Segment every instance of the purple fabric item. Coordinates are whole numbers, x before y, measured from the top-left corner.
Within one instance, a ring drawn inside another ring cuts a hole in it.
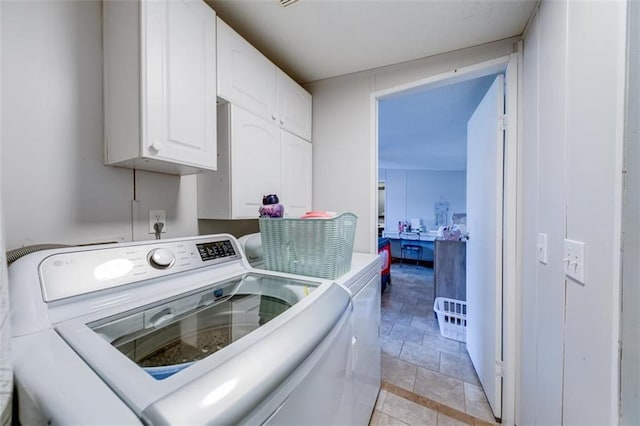
[[[279,218],[283,217],[284,209],[281,204],[269,204],[260,206],[259,211],[260,217],[266,217]]]

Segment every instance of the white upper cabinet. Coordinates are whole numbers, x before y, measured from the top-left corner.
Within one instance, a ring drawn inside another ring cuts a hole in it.
[[[312,96],[292,79],[280,70],[278,70],[278,80],[277,85],[278,103],[277,118],[282,128],[308,141],[311,141],[312,103]]]
[[[218,17],[217,22],[218,72],[218,96],[259,116],[276,123],[277,97],[276,93],[277,75],[277,67]]]
[[[218,96],[227,101],[259,116],[307,140],[311,140],[311,121],[312,99],[310,94],[284,73],[223,21],[217,18],[218,83]]]
[[[250,219],[258,217],[263,195],[276,193],[284,207],[286,216],[298,217],[311,209],[312,172],[312,144],[282,129],[271,122],[228,102],[218,106],[218,147],[219,151],[218,170],[199,174],[197,183],[198,199],[198,217],[202,219]]]
[[[281,202],[285,207],[285,213],[291,217],[298,217],[311,210],[312,196],[312,147],[311,143],[284,130],[281,130],[282,170],[282,189],[279,195]]]
[[[217,154],[216,135],[216,27],[215,12],[201,0],[142,0],[138,1],[103,1],[105,128],[105,164],[175,174],[187,174],[216,169]]]

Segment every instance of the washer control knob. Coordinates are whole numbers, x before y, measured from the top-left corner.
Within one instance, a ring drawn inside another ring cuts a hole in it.
[[[169,268],[174,264],[175,260],[175,256],[170,250],[162,248],[157,248],[149,252],[148,256],[148,260],[151,266],[158,269],[165,269]]]

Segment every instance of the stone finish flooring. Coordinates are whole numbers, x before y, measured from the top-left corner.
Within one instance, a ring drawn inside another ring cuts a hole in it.
[[[382,347],[382,387],[370,422],[370,426],[395,425],[478,425],[495,424],[494,418],[480,384],[464,343],[442,337],[433,309],[434,298],[433,269],[420,265],[405,263],[393,263],[391,269],[391,284],[382,295],[382,318],[380,331]]]

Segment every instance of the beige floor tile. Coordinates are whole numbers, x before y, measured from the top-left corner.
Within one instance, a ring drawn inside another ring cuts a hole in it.
[[[415,343],[422,344],[425,332],[419,329],[414,328],[407,325],[396,322],[389,334],[389,337]]]
[[[428,315],[414,315],[411,322],[411,327],[417,328],[426,331],[431,331],[432,334],[436,332],[439,333],[437,319],[432,315],[426,314]]]
[[[480,384],[467,353],[465,343],[445,338],[441,335],[436,316],[433,311],[433,270],[422,266],[393,263],[392,268],[392,285],[382,294],[382,310],[381,337],[383,349],[382,375],[384,381],[408,390],[461,412],[491,422],[493,418],[481,388],[468,387],[464,382],[472,386]],[[437,423],[445,426],[465,424],[459,422],[454,411],[448,413],[452,418],[441,413]],[[380,412],[376,421],[390,422],[400,420],[387,413]],[[389,393],[379,396],[377,410],[381,410]]]
[[[386,321],[390,321],[396,324],[401,324],[410,325],[413,315],[395,311],[387,311],[385,310],[382,314],[382,319]]]
[[[445,415],[441,413],[438,413],[437,422],[437,426],[466,426],[469,424],[458,420]]]
[[[375,409],[374,410],[371,417],[369,421],[369,426],[376,426],[379,424],[379,420],[381,413],[379,410]]]
[[[409,342],[405,342],[400,353],[399,358],[417,365],[437,371],[439,369],[440,361],[440,351],[431,348],[427,346]]]
[[[465,402],[464,385],[462,380],[451,377],[432,370],[419,367],[415,381],[414,392],[425,397],[453,408],[460,411],[465,412]]]
[[[384,400],[387,394],[387,391],[383,389],[381,389],[377,397],[376,402],[374,409],[375,410],[381,411],[382,410],[382,406],[384,402]]]
[[[394,322],[393,321],[381,320],[380,325],[380,335],[383,336],[387,336],[391,330],[394,324]]]
[[[428,305],[418,304],[413,305],[411,304],[405,303],[402,308],[401,312],[410,314],[414,316],[426,316],[428,313],[429,307]]]
[[[388,393],[384,401],[382,412],[403,422],[410,425],[435,425],[437,422],[437,412],[421,405],[398,396],[392,393]]]
[[[381,345],[382,353],[391,357],[398,358],[402,349],[403,345],[403,340],[394,338],[389,336],[381,336]]]
[[[480,385],[480,383],[472,363],[468,355],[466,354],[455,355],[447,352],[442,352],[440,359],[440,367],[439,371],[444,374],[455,377],[475,385]]]
[[[496,422],[483,390],[480,386],[474,385],[470,383],[464,383],[465,402],[466,408],[466,413],[480,419],[492,423]]]
[[[388,415],[384,413],[380,413],[380,417],[378,419],[377,425],[375,426],[413,426],[406,423],[405,423],[398,419]]]
[[[386,296],[386,292],[382,297],[381,302],[381,307],[385,310],[394,311],[398,312],[402,309],[403,303],[399,301],[394,300],[392,296]]]
[[[428,330],[424,332],[423,345],[428,346],[434,349],[442,352],[446,352],[455,355],[460,355],[460,346],[458,341],[450,339],[445,338],[440,335],[439,331],[435,334]]]
[[[404,291],[400,294],[394,297],[394,300],[397,300],[403,302],[403,310],[408,306],[423,306],[425,309],[429,306],[425,302],[427,298],[423,292],[427,290],[409,289],[403,289]]]
[[[414,387],[418,366],[383,354],[382,357],[382,380],[411,391]]]

